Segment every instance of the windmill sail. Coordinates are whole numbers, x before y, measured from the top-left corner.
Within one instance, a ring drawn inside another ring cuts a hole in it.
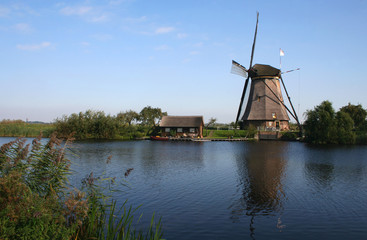
[[[231,73],[234,74],[239,75],[245,78],[247,78],[248,75],[247,72],[246,68],[238,63],[236,61],[232,60],[232,64]]]
[[[240,117],[240,115],[242,108],[245,95],[249,81],[250,76],[247,76],[244,87],[241,98],[240,104],[238,110],[236,119],[236,123],[237,123]],[[259,14],[257,11],[257,18],[255,31],[253,45],[252,44],[252,49],[250,63],[249,70],[251,70],[252,66],[253,59],[254,53],[255,48],[256,40],[258,25]]]

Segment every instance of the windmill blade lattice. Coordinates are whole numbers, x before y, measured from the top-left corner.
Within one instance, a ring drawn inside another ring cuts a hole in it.
[[[245,67],[233,60],[232,59],[232,64],[231,73],[234,74],[241,76],[245,78],[249,77],[248,76],[247,69]]]
[[[236,123],[238,122],[240,115],[244,99],[248,84],[249,80],[249,76],[247,76],[242,94],[240,103],[236,119]],[[252,49],[250,62],[249,71],[252,67],[252,65],[254,53],[255,48],[256,40],[258,25],[259,14],[257,11],[257,18],[255,31],[253,45],[252,44]]]

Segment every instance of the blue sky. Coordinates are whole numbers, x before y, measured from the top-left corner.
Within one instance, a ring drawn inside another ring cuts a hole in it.
[[[319,104],[324,100],[330,100],[336,110],[349,103],[360,104],[367,109],[367,86],[365,72],[367,61],[367,1],[361,0],[339,1],[310,1],[298,0],[276,1],[218,0],[188,0],[184,1],[162,0],[98,0],[52,1],[48,0],[16,1],[1,0],[0,8],[0,119],[39,120],[49,122],[61,116],[90,109],[103,111],[113,115],[129,109],[139,111],[146,106],[159,107],[170,115],[203,115],[206,122],[213,116],[220,122],[230,123],[235,119],[245,79],[230,73],[232,58],[248,68],[256,19],[256,10],[260,13],[254,62],[279,67],[279,48],[284,49],[285,55],[282,59],[282,71],[300,67],[301,70],[283,76],[294,105],[299,115]]]

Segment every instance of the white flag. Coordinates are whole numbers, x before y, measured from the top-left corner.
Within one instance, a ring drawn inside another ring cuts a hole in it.
[[[280,56],[284,56],[284,52],[281,48],[280,51]]]

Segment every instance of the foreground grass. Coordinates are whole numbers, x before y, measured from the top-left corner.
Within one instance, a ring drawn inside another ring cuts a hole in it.
[[[102,185],[100,177],[94,177],[92,172],[83,182],[83,188],[80,190],[68,188],[68,179],[70,162],[65,156],[71,141],[62,142],[52,135],[49,142],[43,146],[40,142],[41,136],[34,140],[31,147],[24,139],[18,139],[3,145],[0,149],[0,239],[162,239],[160,220],[155,224],[153,215],[150,226],[145,232],[137,231],[132,227],[135,209],[128,207],[126,201],[120,208],[116,210],[116,202],[112,200],[107,192],[113,182],[113,178],[105,178]],[[100,186],[106,186],[106,181],[108,188]]]

